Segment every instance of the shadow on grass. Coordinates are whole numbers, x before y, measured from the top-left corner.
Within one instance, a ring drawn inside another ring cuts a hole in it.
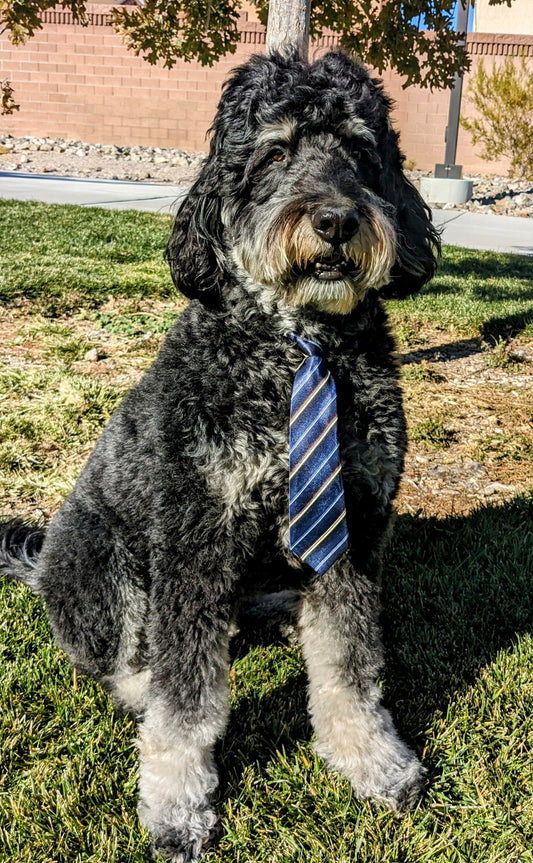
[[[431,348],[422,348],[403,353],[401,355],[401,360],[403,364],[407,364],[427,362],[445,362],[451,359],[455,359],[469,357],[482,351],[483,347],[481,341],[478,337],[477,339],[466,339],[430,347]]]
[[[452,277],[464,279],[471,276],[483,280],[483,288],[484,296],[494,293],[494,299],[499,299],[499,292],[498,279],[523,279],[529,290],[523,295],[524,299],[533,297],[533,290],[531,286],[533,267],[533,259],[527,256],[480,251],[473,252],[467,249],[454,248],[452,256],[444,251],[438,267],[438,275],[431,283],[424,288],[425,293],[442,293],[443,289],[449,292],[455,292],[457,288],[442,285],[441,278]],[[510,298],[516,298],[514,291]],[[505,293],[502,299],[509,298]]]
[[[485,350],[485,344],[494,345],[501,340],[507,341],[520,335],[533,321],[533,312],[491,318],[482,324],[479,337],[460,340],[426,348],[422,348],[403,353],[401,357],[402,363],[443,362],[453,359],[469,357]]]
[[[394,706],[403,724],[415,734],[422,729],[435,710],[444,709],[453,693],[473,683],[480,669],[493,660],[498,651],[511,645],[518,635],[533,631],[533,532],[533,496],[522,496],[498,506],[482,507],[469,516],[423,519],[405,515],[398,519],[386,562],[383,590],[383,626],[387,655],[387,701]]]
[[[502,317],[493,317],[484,322],[481,328],[481,339],[484,341],[497,341],[500,339],[509,339],[520,335],[533,321],[533,311],[509,315]]]
[[[518,635],[533,631],[533,536],[533,496],[519,498],[499,506],[484,507],[468,517],[451,517],[441,520],[402,516],[398,518],[385,565],[383,584],[383,628],[386,651],[385,698],[405,739],[417,749],[422,748],[424,732],[435,711],[445,711],[453,694],[474,683],[481,668],[491,662],[500,650],[510,647]],[[281,684],[261,696],[260,689],[241,699],[231,715],[229,727],[220,754],[223,796],[251,763],[265,764],[279,748],[288,753],[311,735],[306,706],[306,679],[301,662],[293,662],[292,670]],[[279,648],[278,662],[284,662],[283,648]]]

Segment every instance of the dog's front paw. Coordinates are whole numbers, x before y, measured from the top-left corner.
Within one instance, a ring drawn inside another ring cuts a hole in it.
[[[217,819],[213,807],[213,800],[218,782],[216,767],[209,747],[198,744],[197,738],[202,736],[198,729],[186,735],[178,730],[164,738],[160,714],[156,713],[141,726],[141,737],[139,743],[141,753],[138,812],[141,824],[150,833],[154,854],[160,858],[175,863],[200,860],[211,838]],[[169,722],[168,727],[173,730]]]
[[[180,813],[180,818],[174,818],[174,823],[170,824],[159,823],[149,827],[154,857],[159,860],[171,861],[171,863],[194,863],[202,858],[209,844],[216,821],[215,813],[209,808],[201,812]]]
[[[316,736],[315,749],[331,768],[343,774],[350,782],[359,799],[370,799],[383,804],[392,810],[401,811],[414,806],[419,796],[425,772],[417,757],[398,735],[386,710],[379,707],[368,710],[360,710],[347,717],[343,723],[331,722],[327,728],[328,735]]]
[[[365,788],[367,793],[361,795],[383,804],[392,811],[403,812],[415,806],[420,795],[424,778],[426,771],[417,758],[404,744],[399,741],[389,762],[375,763],[370,787]]]
[[[159,860],[170,861],[170,863],[193,863],[200,860],[206,850],[212,831],[200,835],[192,833],[187,829],[168,828],[152,834],[152,846],[154,857]]]

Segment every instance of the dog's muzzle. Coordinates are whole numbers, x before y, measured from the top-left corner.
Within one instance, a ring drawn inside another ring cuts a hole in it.
[[[353,278],[359,269],[353,260],[346,258],[340,250],[340,246],[354,238],[360,227],[360,218],[356,208],[339,205],[326,205],[321,207],[312,214],[310,219],[313,230],[320,239],[330,244],[332,248],[330,253],[319,256],[309,262],[303,267],[295,266],[292,272],[293,276],[305,276],[314,278],[324,282]]]

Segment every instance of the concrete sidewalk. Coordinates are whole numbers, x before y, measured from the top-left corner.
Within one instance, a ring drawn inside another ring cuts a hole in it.
[[[74,204],[81,206],[94,206],[112,209],[132,209],[162,213],[175,212],[180,200],[187,191],[186,187],[135,182],[61,177],[56,176],[13,172],[0,172],[0,198],[42,202],[47,203]]]
[[[476,213],[460,210],[449,210],[436,209],[432,211],[434,224],[442,231],[442,239],[445,244],[467,248],[533,256],[533,218],[525,218]]]
[[[74,204],[85,206],[97,206],[112,209],[132,209],[163,213],[175,213],[180,200],[186,192],[186,187],[145,183],[71,178],[13,172],[0,172],[0,198]],[[434,209],[433,216],[436,226],[442,229],[443,243],[460,247],[533,256],[533,219],[481,214],[458,210],[448,210]]]

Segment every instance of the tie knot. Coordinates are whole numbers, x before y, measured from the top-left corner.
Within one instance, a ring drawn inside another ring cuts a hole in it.
[[[321,358],[322,356],[322,349],[319,344],[311,340],[302,338],[294,333],[290,334],[292,339],[308,357],[315,356]]]

